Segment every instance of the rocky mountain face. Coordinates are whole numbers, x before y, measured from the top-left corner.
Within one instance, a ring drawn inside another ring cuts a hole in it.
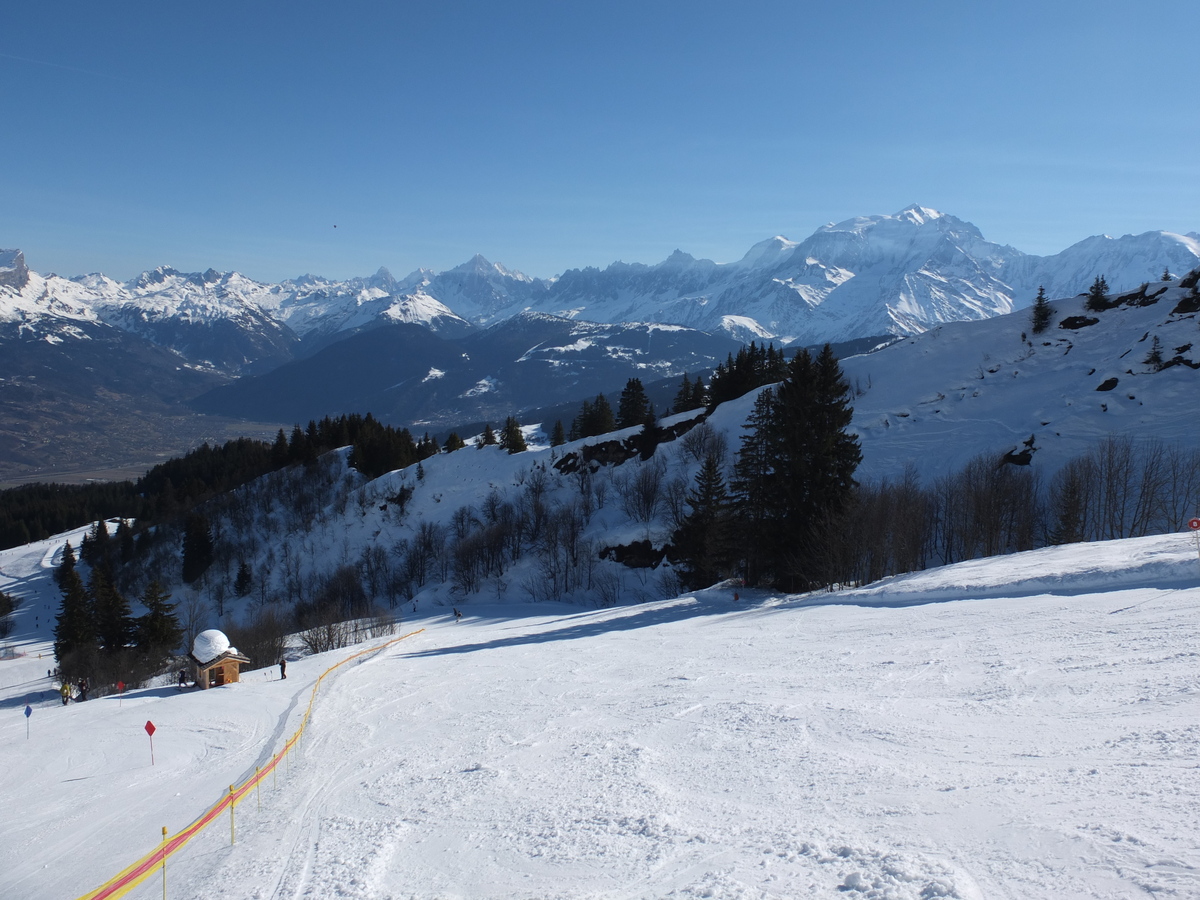
[[[380,420],[435,431],[481,421],[503,422],[504,417],[537,406],[558,404],[618,389],[631,377],[647,381],[713,368],[740,345],[733,339],[677,326],[589,323],[536,313],[522,313],[461,337],[438,336],[413,323],[394,323],[361,332],[260,376],[248,377],[211,389],[190,404],[200,412],[259,420],[278,419],[301,422],[347,412],[370,411]]]

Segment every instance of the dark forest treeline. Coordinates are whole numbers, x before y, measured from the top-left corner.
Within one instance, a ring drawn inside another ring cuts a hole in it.
[[[272,443],[242,437],[217,446],[205,444],[178,458],[157,465],[136,482],[127,481],[77,485],[38,483],[0,491],[0,550],[39,540],[102,518],[118,517],[138,520],[140,527],[179,517],[202,502],[239,487],[267,473],[293,465],[310,463],[323,453],[344,446],[352,446],[351,464],[370,477],[417,462],[438,451],[437,441],[427,435],[415,441],[409,431],[382,424],[368,412],[310,421],[306,429],[296,425],[289,436],[281,429]]]
[[[982,454],[958,470],[923,484],[911,466],[901,477],[857,484],[813,520],[807,533],[791,544],[794,560],[807,559],[808,587],[864,584],[895,575],[953,563],[1076,542],[1111,540],[1182,530],[1200,502],[1200,451],[1155,440],[1138,441],[1127,435],[1112,435],[1067,463],[1046,483],[1035,470],[1013,463],[1007,454]],[[688,496],[691,514],[676,532],[674,554],[684,563],[684,586],[699,588],[729,576],[745,577],[748,582],[793,587],[776,572],[756,570],[753,559],[768,543],[745,542],[748,510],[738,510],[738,492],[727,489],[716,466],[705,463]],[[744,446],[738,461],[742,468],[755,461]]]

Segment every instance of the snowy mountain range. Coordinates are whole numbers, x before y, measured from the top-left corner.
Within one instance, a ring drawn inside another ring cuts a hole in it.
[[[619,389],[628,377],[664,377],[709,369],[738,343],[752,338],[796,345],[923,333],[953,322],[986,320],[1027,305],[1041,284],[1053,298],[1073,297],[1101,273],[1116,292],[1200,265],[1200,236],[1166,233],[1088,238],[1055,255],[1040,257],[988,241],[969,222],[915,205],[892,216],[869,216],[824,226],[800,243],[777,236],[755,245],[737,262],[719,264],[677,251],[658,265],[614,263],[606,268],[572,269],[552,279],[532,278],[479,256],[443,273],[422,269],[398,280],[383,268],[371,276],[340,281],[309,275],[270,285],[233,272],[184,273],[162,266],[123,283],[98,274],[67,278],[30,270],[20,250],[0,251],[0,459],[26,473],[89,457],[89,445],[104,443],[103,466],[114,465],[129,446],[141,446],[139,461],[227,433],[195,417],[189,408],[284,424],[321,412],[352,411],[346,403],[370,403],[378,415],[391,408],[399,424],[453,425]],[[450,351],[454,362],[412,370],[416,360]],[[116,426],[133,411],[141,424],[118,438]],[[424,380],[432,369],[446,373],[442,381]],[[313,385],[310,397],[300,396],[299,384]]]
[[[678,251],[656,265],[616,262],[605,268],[572,269],[552,279],[532,278],[479,256],[441,274],[421,269],[398,281],[384,268],[369,277],[338,281],[307,275],[276,284],[263,284],[237,273],[183,273],[163,266],[122,284],[97,273],[70,279],[30,272],[20,251],[0,251],[0,322],[20,321],[27,330],[67,333],[73,320],[99,321],[176,351],[189,361],[232,373],[261,370],[363,329],[397,323],[419,324],[453,337],[527,311],[603,323],[651,322],[682,325],[743,340],[766,338],[785,344],[809,344],[886,334],[913,335],[946,322],[983,319],[1028,305],[1040,284],[1055,298],[1081,293],[1101,273],[1115,291],[1158,279],[1164,269],[1181,274],[1200,264],[1200,235],[1162,232],[1088,238],[1053,256],[1036,256],[986,240],[975,225],[928,208],[912,206],[894,215],[860,217],[824,226],[800,243],[778,236],[756,244],[738,261],[720,264]]]

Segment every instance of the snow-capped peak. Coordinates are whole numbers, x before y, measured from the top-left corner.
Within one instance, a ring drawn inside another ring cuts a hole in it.
[[[920,206],[921,205],[913,204],[895,214],[894,218],[911,222],[916,225],[923,225],[927,223],[944,217],[944,214],[934,209]]]
[[[747,252],[735,265],[746,268],[768,268],[773,267],[791,254],[799,244],[779,235],[773,237],[755,244]]]

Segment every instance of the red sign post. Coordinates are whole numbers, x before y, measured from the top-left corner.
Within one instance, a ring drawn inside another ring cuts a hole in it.
[[[1192,517],[1188,522],[1188,526],[1192,531],[1200,530],[1200,517]]]
[[[156,729],[152,721],[148,720],[144,727],[150,739],[150,744],[152,760],[152,765],[154,765],[153,736],[156,730]]]
[[[117,684],[119,695],[119,708],[122,704],[123,698],[123,692],[125,685],[124,681],[119,680]]]

